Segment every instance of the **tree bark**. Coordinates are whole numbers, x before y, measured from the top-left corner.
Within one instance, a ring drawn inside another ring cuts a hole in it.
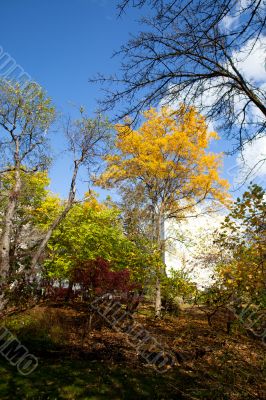
[[[157,243],[161,251],[161,255],[162,261],[165,265],[165,259],[164,242],[165,238],[164,225],[164,216],[162,211],[161,209],[157,219],[157,222],[154,217],[154,222],[156,221],[156,237]],[[162,300],[161,287],[160,274],[164,271],[160,270],[159,275],[156,280],[155,291],[156,292],[155,297],[155,315],[157,318],[161,318]]]
[[[31,272],[35,271],[38,263],[51,237],[53,232],[66,216],[70,209],[72,205],[72,202],[71,204],[67,204],[67,205],[61,214],[55,220],[49,228],[41,242],[37,249],[37,250],[34,255],[31,262]]]
[[[12,231],[14,218],[15,216],[18,199],[21,189],[20,161],[19,158],[19,143],[17,138],[16,142],[15,163],[15,173],[14,175],[15,181],[13,189],[9,192],[7,207],[3,217],[3,228],[0,243],[0,283],[5,281],[9,273],[10,269],[10,254]]]
[[[69,280],[69,283],[67,293],[65,299],[65,301],[69,301],[72,295],[73,291],[73,286],[74,284],[72,280]]]
[[[159,277],[157,277],[156,284],[156,289],[155,306],[155,316],[158,318],[162,317],[161,316],[162,298],[161,300],[161,285]]]
[[[44,237],[38,247],[36,252],[33,257],[31,263],[30,273],[34,273],[36,271],[38,263],[41,257],[44,252],[53,232],[57,227],[64,219],[70,210],[72,206],[75,199],[76,187],[76,180],[78,171],[81,161],[82,160],[79,160],[74,162],[74,169],[70,188],[68,200],[64,209],[62,212],[55,220],[50,226]]]

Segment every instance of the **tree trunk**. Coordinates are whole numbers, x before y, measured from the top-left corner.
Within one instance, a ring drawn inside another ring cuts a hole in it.
[[[18,163],[15,172],[15,182],[13,190],[9,194],[7,207],[3,219],[3,229],[1,237],[0,246],[0,281],[6,282],[5,281],[10,270],[10,254],[11,240],[13,224],[14,216],[15,216],[18,199],[21,189],[21,183],[20,168]]]
[[[69,280],[69,283],[67,293],[65,299],[65,301],[69,301],[71,298],[73,291],[73,286],[74,284],[72,280]]]
[[[51,237],[53,232],[57,227],[64,219],[70,210],[72,206],[75,199],[76,187],[76,180],[78,171],[81,161],[82,160],[78,160],[74,162],[74,168],[67,204],[62,212],[55,220],[51,225],[46,233],[46,234],[39,245],[36,252],[33,257],[31,263],[30,273],[34,273],[36,270],[39,261],[42,255],[45,250],[48,243]]]
[[[161,287],[160,280],[161,279],[157,278],[156,283],[156,288],[155,305],[155,316],[158,318],[162,317],[161,316],[161,308],[162,304],[161,293]]]
[[[66,216],[69,211],[71,207],[72,203],[71,204],[66,206],[62,213],[59,216],[52,224],[49,228],[41,242],[37,249],[37,250],[32,259],[31,264],[31,272],[37,271],[36,270],[36,269],[38,262],[44,251],[51,237],[53,232],[56,228]]]
[[[164,216],[161,208],[158,218],[154,218],[154,223],[156,224],[155,233],[156,240],[159,247],[161,251],[161,256],[163,264],[165,264],[165,258],[164,243],[165,237],[164,220]],[[162,300],[160,276],[160,275],[163,271],[159,270],[159,275],[156,280],[155,291],[156,292],[155,297],[155,315],[157,318],[161,318]]]

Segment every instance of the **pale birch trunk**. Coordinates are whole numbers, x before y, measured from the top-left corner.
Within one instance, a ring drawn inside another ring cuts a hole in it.
[[[162,317],[161,316],[162,299],[161,298],[161,283],[159,277],[157,277],[156,281],[156,285],[155,290],[156,288],[155,303],[155,316],[158,318]]]
[[[19,158],[19,142],[17,138],[16,142],[15,163],[15,169],[14,178],[15,180],[13,188],[10,191],[8,198],[7,208],[6,209],[3,218],[3,225],[0,243],[0,281],[5,282],[10,270],[10,252],[12,235],[13,223],[16,211],[19,196],[21,189],[20,161]]]
[[[161,254],[163,263],[165,263],[164,244],[164,218],[163,213],[160,212],[158,218],[156,222],[156,237],[157,243],[159,247],[161,250]],[[155,293],[155,316],[160,319],[161,315],[162,303],[161,284],[160,277],[158,276],[156,280]],[[159,271],[159,275],[160,274],[164,271]]]

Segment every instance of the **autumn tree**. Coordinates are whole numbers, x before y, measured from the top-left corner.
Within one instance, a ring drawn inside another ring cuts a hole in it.
[[[213,317],[220,312],[224,312],[227,319],[227,330],[229,334],[232,322],[238,319],[252,337],[262,337],[265,330],[266,281],[265,270],[265,215],[265,191],[256,184],[251,184],[247,191],[231,205],[230,213],[225,218],[219,229],[215,232],[213,244],[203,251],[201,261],[212,266],[213,276],[209,286],[199,293],[198,302],[202,302],[207,306],[206,313],[210,324]]]
[[[187,109],[182,104],[177,111],[164,107],[158,112],[153,108],[144,113],[145,120],[138,130],[133,130],[128,123],[117,125],[116,153],[105,158],[107,164],[106,170],[100,177],[97,182],[105,187],[117,186],[123,189],[128,188],[132,192],[141,190],[143,198],[143,209],[149,214],[151,238],[156,245],[163,259],[165,245],[164,230],[164,224],[166,220],[173,219],[178,220],[182,219],[194,210],[197,205],[207,200],[215,200],[223,203],[228,197],[226,191],[228,186],[227,182],[219,177],[218,171],[221,161],[221,157],[208,151],[208,146],[211,139],[217,137],[216,133],[207,131],[207,126],[204,118],[193,108]],[[155,314],[160,317],[161,307],[161,289],[160,276],[165,275],[165,268],[162,260],[158,267],[156,283],[156,297]]]
[[[47,144],[47,131],[54,118],[55,112],[50,100],[42,90],[33,90],[35,86],[31,83],[23,87],[18,84],[11,85],[7,82],[0,80],[0,120],[1,134],[0,143],[1,153],[0,170],[1,174],[8,172],[12,172],[14,177],[10,181],[6,193],[5,209],[4,209],[1,229],[0,248],[0,270],[1,280],[5,280],[10,270],[10,254],[12,231],[18,202],[22,188],[22,172],[30,174],[39,170],[43,170],[47,167],[49,160],[49,156]]]
[[[265,192],[260,186],[253,184],[244,193],[242,198],[238,198],[234,204],[230,213],[226,218],[216,242],[222,250],[224,254],[228,254],[227,260],[218,263],[217,268],[218,275],[223,285],[229,292],[233,292],[236,296],[255,303],[265,303],[266,295],[266,210]]]
[[[98,257],[97,259],[84,261],[82,262],[72,270],[71,278],[74,283],[80,285],[88,298],[91,300],[96,296],[113,293],[119,293],[126,298],[129,292],[137,287],[132,281],[130,275],[130,270],[126,268],[118,270],[113,270],[111,263]]]

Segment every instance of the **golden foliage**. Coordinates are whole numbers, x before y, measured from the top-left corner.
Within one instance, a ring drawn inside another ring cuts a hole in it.
[[[221,155],[209,152],[208,149],[211,139],[218,139],[217,132],[208,132],[207,125],[204,117],[198,113],[194,107],[188,109],[182,104],[176,111],[164,106],[158,113],[153,107],[144,113],[145,120],[138,130],[133,130],[128,123],[116,125],[117,136],[116,141],[117,154],[106,156],[107,168],[96,183],[105,187],[110,187],[128,180],[144,183],[150,198],[160,198],[160,204],[165,204],[165,209],[174,210],[180,202],[192,206],[209,197],[225,204],[229,199],[227,192],[228,182],[220,177],[218,172],[221,165]]]

